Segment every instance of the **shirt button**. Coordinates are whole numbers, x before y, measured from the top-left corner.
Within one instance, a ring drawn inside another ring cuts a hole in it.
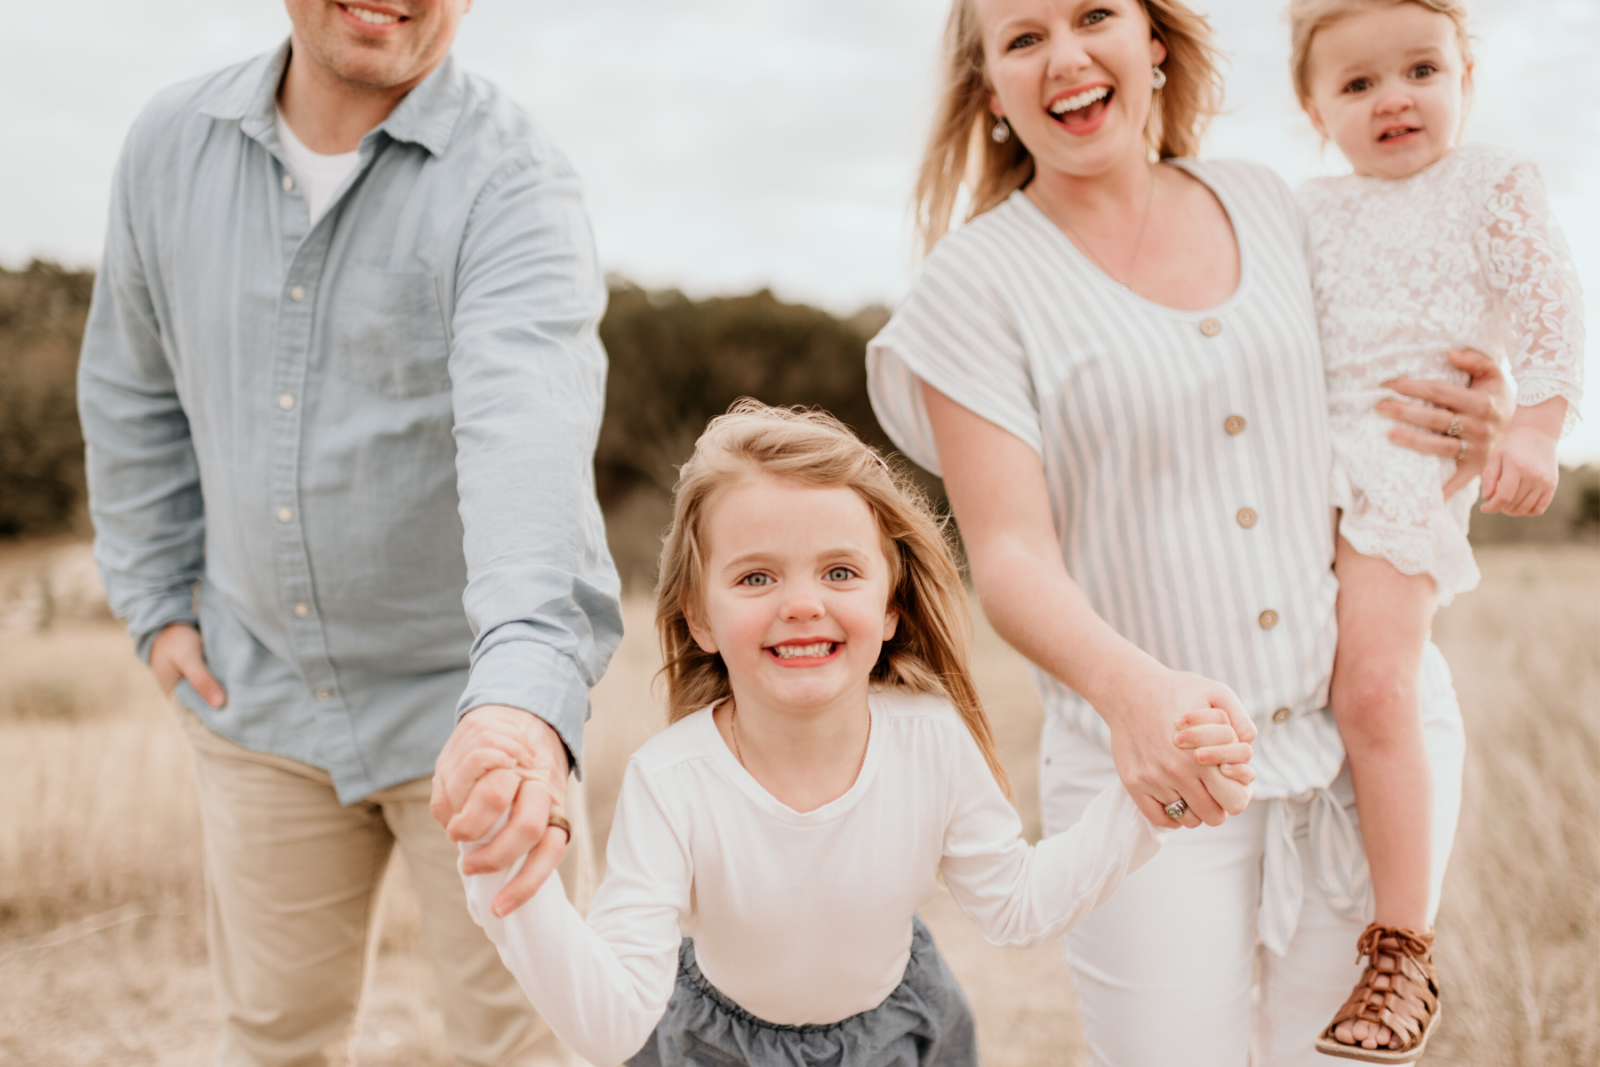
[[[1258,620],[1261,628],[1270,630],[1278,624],[1279,620],[1279,614],[1274,610],[1268,609],[1260,613]]]
[[[1222,331],[1222,325],[1219,320],[1212,318],[1207,318],[1202,320],[1199,326],[1200,332],[1207,337],[1214,337],[1219,335]]]
[[[1242,416],[1235,414],[1227,417],[1224,424],[1225,431],[1230,435],[1236,435],[1242,432],[1246,426],[1246,420]]]
[[[276,511],[276,516],[280,523],[289,523],[293,517],[293,513],[291,509],[287,507],[282,507]]]
[[[309,608],[307,604],[302,602],[294,605],[293,611],[296,617],[303,618],[309,616]]]
[[[306,290],[301,286],[296,285],[290,291],[291,299],[297,302],[303,301],[306,295]]]
[[[1273,713],[1272,718],[1274,723],[1282,723],[1287,721],[1290,717],[1291,713],[1291,709],[1287,707],[1281,707]]]
[[[332,692],[328,689],[325,688],[316,690],[315,695],[318,700],[322,700],[324,701],[330,698]]]
[[[295,181],[292,175],[285,173],[282,178],[281,183],[282,187],[285,192],[293,191],[295,185]]]
[[[291,394],[286,393],[279,396],[277,402],[280,409],[287,411],[292,409],[295,405],[295,397]]]
[[[1241,527],[1248,529],[1254,526],[1259,518],[1256,511],[1248,507],[1239,509],[1236,517],[1238,522]]]

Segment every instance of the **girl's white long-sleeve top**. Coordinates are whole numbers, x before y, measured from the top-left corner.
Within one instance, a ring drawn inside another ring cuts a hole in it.
[[[607,849],[608,870],[584,922],[554,875],[532,900],[503,920],[492,916],[491,902],[513,872],[466,877],[468,907],[536,1007],[563,1041],[595,1065],[618,1064],[641,1048],[663,1014],[674,985],[681,937],[693,937],[699,966],[710,983],[755,1016],[779,1024],[828,1024],[876,1007],[898,986],[909,961],[912,914],[934,896],[939,873],[960,906],[993,944],[1025,946],[1056,936],[1078,923],[1158,851],[1165,832],[1150,826],[1121,787],[1105,791],[1071,830],[1031,847],[972,736],[948,700],[894,689],[871,694],[872,732],[859,778],[844,795],[814,811],[798,813],[773,798],[747,773],[726,746],[707,708],[676,723],[639,748],[627,766]]]

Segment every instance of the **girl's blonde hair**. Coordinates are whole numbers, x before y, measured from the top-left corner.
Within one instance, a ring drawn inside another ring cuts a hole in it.
[[[990,134],[995,121],[988,107],[992,88],[985,68],[982,35],[976,12],[976,0],[953,0],[944,36],[940,101],[920,170],[915,197],[916,225],[924,255],[948,232],[960,188],[965,183],[971,193],[966,222],[994,208],[1034,176],[1034,159],[1016,136],[996,144]],[[1153,36],[1164,44],[1168,54],[1161,66],[1167,77],[1166,85],[1155,96],[1145,132],[1148,149],[1158,159],[1195,156],[1205,128],[1220,109],[1223,87],[1208,19],[1177,0],[1141,0]]]
[[[1403,3],[1415,3],[1447,17],[1452,21],[1463,60],[1470,65],[1472,58],[1468,23],[1469,13],[1465,0],[1291,0],[1288,11],[1291,35],[1291,74],[1297,98],[1303,102],[1311,98],[1309,62],[1311,46],[1316,33],[1337,21],[1357,11],[1382,6],[1398,6]]]
[[[669,721],[673,722],[732,694],[723,657],[701,650],[690,632],[687,612],[704,603],[705,521],[716,492],[749,475],[761,472],[808,486],[850,487],[867,503],[877,521],[890,571],[890,608],[899,614],[896,633],[883,647],[870,676],[874,682],[942,696],[953,704],[979,746],[992,773],[1009,797],[1010,785],[969,669],[970,622],[960,575],[942,528],[922,493],[903,471],[898,473],[834,417],[822,411],[772,407],[744,398],[708,424],[675,487],[673,519],[661,555],[656,618],[668,695]]]

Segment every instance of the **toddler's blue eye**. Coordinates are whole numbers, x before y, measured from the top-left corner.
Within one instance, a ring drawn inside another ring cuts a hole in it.
[[[854,572],[848,567],[841,566],[829,569],[826,575],[827,579],[833,581],[847,581],[855,576]]]
[[[764,586],[770,584],[771,580],[770,576],[762,573],[754,573],[741,578],[741,584],[745,584],[749,586]]]

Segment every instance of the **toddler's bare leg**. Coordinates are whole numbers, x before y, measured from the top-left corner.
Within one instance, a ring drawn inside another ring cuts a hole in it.
[[[1336,553],[1339,634],[1330,701],[1348,753],[1361,830],[1370,867],[1378,924],[1427,932],[1431,857],[1432,783],[1417,694],[1417,678],[1434,608],[1434,581],[1427,575],[1404,575],[1385,560],[1361,555],[1340,536]],[[1354,1041],[1380,1047],[1388,1043],[1388,1029],[1359,1021],[1340,1025],[1339,1040],[1349,1041],[1344,1029],[1352,1026]]]

